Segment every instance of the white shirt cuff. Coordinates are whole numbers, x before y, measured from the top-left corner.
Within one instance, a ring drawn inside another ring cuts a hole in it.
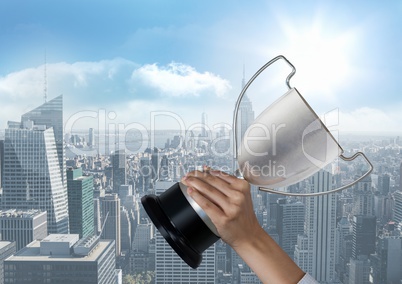
[[[312,276],[307,273],[306,273],[302,279],[297,283],[300,284],[316,284],[318,283]]]

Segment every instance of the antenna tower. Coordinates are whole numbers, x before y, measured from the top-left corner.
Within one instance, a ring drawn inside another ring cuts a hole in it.
[[[243,72],[242,85],[242,89],[243,89],[246,83],[245,78],[245,65],[243,62]]]
[[[44,87],[43,92],[44,92],[43,96],[45,104],[47,101],[47,66],[46,55],[46,51],[45,49],[44,60]]]

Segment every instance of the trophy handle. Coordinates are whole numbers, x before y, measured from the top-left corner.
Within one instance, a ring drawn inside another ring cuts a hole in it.
[[[241,101],[248,88],[251,84],[264,70],[275,62],[280,59],[282,59],[291,66],[292,70],[290,74],[287,76],[286,80],[286,84],[290,90],[292,88],[289,83],[290,80],[296,72],[296,68],[282,55],[279,55],[269,61],[264,65],[251,77],[242,90],[239,96],[235,105],[233,120],[233,130],[234,146],[233,150],[234,164],[234,169],[236,169],[237,154],[238,148],[237,149],[238,140],[237,142],[238,130],[237,125],[238,113]]]

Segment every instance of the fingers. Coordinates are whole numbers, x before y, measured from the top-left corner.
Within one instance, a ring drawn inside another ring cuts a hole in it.
[[[227,196],[222,191],[217,188],[229,185],[224,181],[214,177],[207,173],[195,172],[191,173],[182,179],[183,184],[185,184],[188,188],[192,188],[203,195],[203,196],[216,205],[221,208],[227,206],[228,200]],[[211,182],[211,178],[215,180]]]
[[[223,172],[217,171],[208,171],[206,172],[194,171],[189,173],[183,178],[182,183],[188,187],[194,189],[194,192],[201,194],[205,198],[219,208],[220,208],[222,213],[228,214],[242,204],[246,199],[247,193],[249,195],[250,187],[247,181],[235,177]],[[207,205],[205,200],[202,201]]]
[[[222,212],[223,210],[219,206],[212,202],[195,189],[191,188],[193,187],[188,187],[187,190],[188,193],[191,197],[203,210],[213,221],[217,220],[221,215],[222,217]]]
[[[235,184],[239,184],[243,181],[242,180],[234,176],[224,172],[215,170],[212,170],[208,172],[214,176],[218,177],[223,180],[230,184],[237,185]]]
[[[198,171],[194,171],[187,174],[184,180],[184,185],[188,180],[194,181],[195,178],[215,188],[215,190],[219,190],[222,193],[227,197],[229,197],[233,194],[233,190],[241,190],[241,188],[245,186],[247,187],[249,183],[244,184],[245,181],[239,179],[224,172],[218,171],[210,171],[202,172]]]

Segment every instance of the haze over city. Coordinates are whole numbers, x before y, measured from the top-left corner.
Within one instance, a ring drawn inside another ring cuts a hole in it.
[[[401,68],[402,61],[398,60],[401,43],[400,16],[402,5],[399,1],[390,1],[385,4],[374,1],[341,2],[337,1],[255,1],[251,3],[238,1],[167,1],[122,1],[118,3],[107,1],[23,1],[3,1],[0,5],[0,33],[3,43],[0,48],[0,94],[2,110],[0,117],[1,128],[5,129],[7,120],[18,120],[20,114],[43,102],[45,92],[49,100],[63,93],[64,99],[64,122],[76,114],[106,112],[108,123],[140,123],[149,129],[151,112],[171,112],[182,120],[187,127],[200,121],[201,113],[208,112],[209,124],[231,123],[233,107],[242,86],[243,75],[247,81],[259,67],[278,54],[283,54],[295,65],[297,72],[291,82],[319,114],[336,113],[336,118],[331,122],[340,133],[353,132],[401,132],[402,119],[398,72]],[[286,91],[284,80],[289,71],[287,64],[277,63],[248,93],[257,114]],[[98,126],[99,118],[85,118],[75,125],[76,129]],[[172,117],[160,121],[160,128],[176,128],[177,124]]]

